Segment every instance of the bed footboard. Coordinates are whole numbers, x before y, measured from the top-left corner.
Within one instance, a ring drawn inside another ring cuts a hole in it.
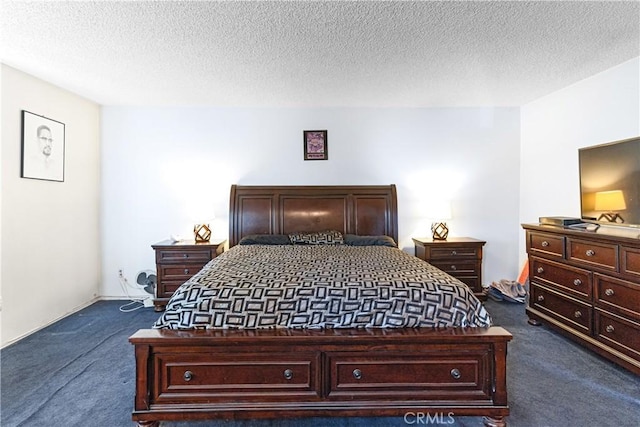
[[[401,416],[410,421],[420,417],[485,416],[485,426],[505,426],[504,417],[509,414],[506,385],[506,361],[507,343],[513,337],[501,327],[485,328],[399,329],[340,329],[316,331],[302,330],[208,330],[184,331],[143,329],[130,336],[136,354],[136,392],[132,418],[140,425],[153,425],[162,420],[182,421],[221,418],[269,418],[323,416]]]

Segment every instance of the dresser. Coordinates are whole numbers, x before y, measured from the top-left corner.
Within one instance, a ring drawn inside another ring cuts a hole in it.
[[[481,240],[467,237],[453,237],[446,240],[434,240],[431,238],[413,238],[415,249],[415,255],[419,258],[430,263],[436,267],[457,278],[469,286],[477,297],[482,300],[486,300],[486,295],[483,291],[482,284],[482,269],[483,247],[486,242]]]
[[[533,224],[525,224],[526,246],[529,262],[530,290],[526,311],[531,324],[537,325],[543,323],[636,374],[640,374],[640,238],[613,236],[614,228],[601,228],[597,232],[585,230]]]
[[[191,241],[175,241],[167,240],[151,245],[155,252],[157,277],[156,295],[154,301],[155,311],[162,311],[172,295],[178,287],[199,271],[206,264],[224,250],[224,240],[212,240],[208,242],[198,243]]]

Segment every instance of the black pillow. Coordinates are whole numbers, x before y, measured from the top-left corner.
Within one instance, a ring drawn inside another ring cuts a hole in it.
[[[397,247],[396,243],[391,237],[383,235],[375,236],[362,236],[350,234],[344,234],[344,242],[346,245],[359,246],[380,246]]]
[[[278,234],[256,234],[254,235],[248,235],[243,237],[238,243],[238,245],[291,245],[288,235]]]
[[[339,245],[344,244],[343,236],[341,232],[336,230],[324,230],[326,231],[293,233],[288,235],[289,238],[292,244],[315,245]]]

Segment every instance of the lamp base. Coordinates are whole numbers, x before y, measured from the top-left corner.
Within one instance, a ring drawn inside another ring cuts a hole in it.
[[[195,242],[198,243],[202,243],[209,242],[211,235],[211,231],[208,224],[197,224],[194,226],[194,230]]]
[[[434,222],[431,226],[432,236],[433,240],[445,240],[447,239],[449,230],[445,222]]]
[[[616,223],[623,223],[625,222],[623,218],[617,213],[613,212],[609,212],[607,213],[603,213],[599,216],[598,221],[600,221],[604,218],[605,219],[609,222]]]

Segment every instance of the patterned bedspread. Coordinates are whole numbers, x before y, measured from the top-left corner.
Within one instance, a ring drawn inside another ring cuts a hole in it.
[[[234,247],[214,259],[176,291],[154,327],[173,329],[214,328],[355,328],[444,327],[452,326],[477,327],[490,326],[492,320],[482,305],[465,284],[427,263],[396,248],[378,246],[316,245],[303,246],[297,245],[251,245]]]

